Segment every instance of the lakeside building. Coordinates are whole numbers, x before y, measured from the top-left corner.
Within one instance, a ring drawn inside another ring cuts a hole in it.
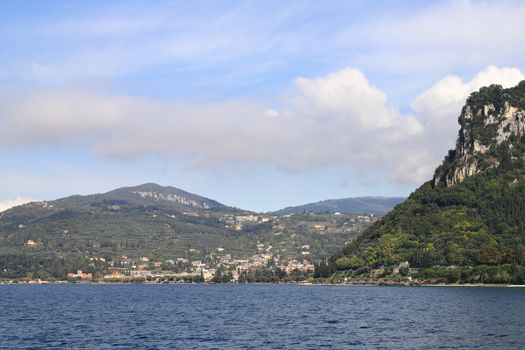
[[[67,274],[67,278],[74,278],[89,279],[93,279],[93,277],[92,273],[85,273],[81,270],[78,270],[77,273],[69,273]]]

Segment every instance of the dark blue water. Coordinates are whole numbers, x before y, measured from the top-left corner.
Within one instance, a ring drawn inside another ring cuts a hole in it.
[[[163,349],[440,349],[525,349],[525,288],[436,288],[304,286],[282,285],[46,285],[0,285],[0,348],[93,349],[129,349],[138,348]]]

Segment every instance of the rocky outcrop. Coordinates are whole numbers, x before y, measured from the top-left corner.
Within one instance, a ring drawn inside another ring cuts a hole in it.
[[[184,205],[202,209],[209,209],[212,207],[205,202],[201,202],[191,199],[187,198],[183,196],[171,193],[164,193],[148,191],[134,191],[133,193],[143,198],[151,198],[160,201],[164,201],[173,202]]]
[[[519,148],[518,145],[524,143],[525,127],[525,80],[512,89],[504,89],[498,85],[492,85],[481,89],[470,96],[459,117],[460,129],[455,150],[449,152],[442,165],[436,171],[432,182],[435,187],[443,186],[448,187],[453,186],[476,174],[491,168],[496,168],[509,159],[514,162],[519,158],[523,159],[523,154],[514,155],[512,151]]]

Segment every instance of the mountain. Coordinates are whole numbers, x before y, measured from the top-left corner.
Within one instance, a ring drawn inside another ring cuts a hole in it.
[[[276,215],[283,215],[307,212],[321,213],[324,212],[336,212],[358,214],[366,213],[376,215],[384,215],[396,205],[405,200],[403,197],[353,197],[355,198],[333,199],[327,200],[296,206],[292,206],[273,212]]]
[[[337,270],[370,278],[379,268],[383,276],[403,268],[405,273],[415,270],[413,277],[426,278],[439,281],[462,282],[525,283],[525,80],[513,88],[505,89],[497,85],[491,85],[471,94],[461,112],[459,119],[460,128],[455,149],[449,151],[443,162],[436,170],[432,180],[425,183],[409,196],[407,200],[396,207],[330,260]]]
[[[18,247],[25,247],[27,241],[39,242],[43,246],[33,250],[48,252],[97,252],[101,254],[112,254],[116,252],[123,252],[127,254],[141,254],[156,251],[160,253],[168,249],[182,252],[187,245],[203,246],[227,240],[236,235],[225,228],[219,217],[226,214],[233,215],[244,213],[237,209],[226,206],[216,201],[183,191],[173,187],[165,187],[154,184],[145,184],[140,186],[120,188],[106,193],[82,196],[77,195],[52,201],[28,203],[0,213],[0,253],[11,252]]]
[[[314,213],[297,214],[290,217],[277,217],[272,214],[259,214],[227,206],[216,201],[171,187],[165,187],[154,184],[145,184],[140,186],[120,188],[106,193],[82,196],[77,195],[52,201],[34,202],[19,206],[0,213],[0,281],[4,278],[65,278],[67,273],[79,269],[99,274],[114,267],[127,268],[144,266],[144,257],[160,264],[164,262],[161,268],[196,273],[198,266],[210,268],[225,264],[233,268],[233,261],[240,258],[242,264],[247,258],[256,269],[271,256],[285,265],[289,261],[302,264],[304,259],[317,260],[335,253],[342,245],[358,236],[364,229],[374,223],[375,217],[342,214]],[[148,267],[160,269],[159,264]],[[123,261],[129,265],[122,266]]]
[[[228,207],[216,201],[206,198],[169,186],[161,186],[153,183],[149,183],[134,187],[124,187],[102,194],[83,196],[73,196],[55,201],[52,203],[65,207],[78,205],[105,206],[112,205],[128,207],[138,206],[147,207],[156,207],[178,211],[184,211],[191,210],[195,211],[214,210],[223,210],[228,209]]]

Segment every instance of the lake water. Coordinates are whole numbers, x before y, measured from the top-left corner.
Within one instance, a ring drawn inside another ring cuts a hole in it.
[[[131,349],[135,348],[156,349],[429,349],[525,349],[525,288],[393,287],[302,286],[292,285],[2,285],[0,289],[0,348],[91,349]]]

